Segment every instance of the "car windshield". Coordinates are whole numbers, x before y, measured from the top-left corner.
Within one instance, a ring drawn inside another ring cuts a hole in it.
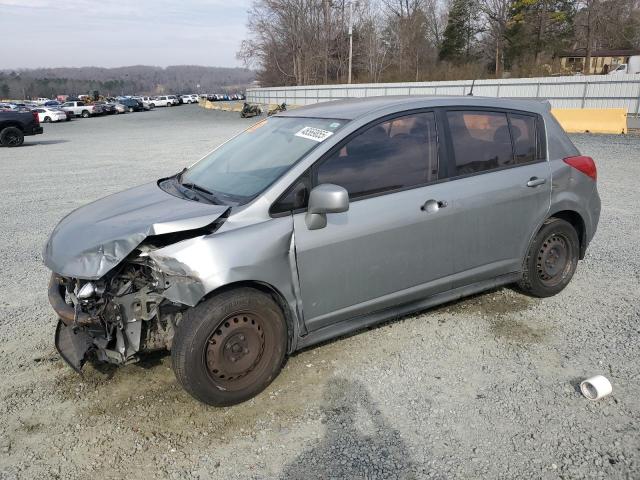
[[[217,198],[226,198],[235,203],[242,204],[248,202],[269,186],[305,155],[340,129],[346,124],[346,120],[285,117],[272,117],[256,124],[218,148],[183,173],[179,181],[184,184],[193,184],[210,192]]]

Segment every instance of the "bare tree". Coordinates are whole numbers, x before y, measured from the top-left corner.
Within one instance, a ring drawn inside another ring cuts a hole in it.
[[[494,56],[495,62],[495,74],[496,78],[501,78],[504,71],[504,50],[512,0],[482,0],[479,4],[481,11],[485,15],[488,26],[487,32],[495,50]]]

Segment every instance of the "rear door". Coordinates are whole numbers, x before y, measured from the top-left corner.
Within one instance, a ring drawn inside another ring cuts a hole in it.
[[[297,261],[305,323],[310,331],[350,318],[447,290],[450,286],[449,276],[453,267],[452,258],[448,251],[452,230],[452,223],[448,208],[433,208],[439,199],[445,198],[448,187],[439,164],[438,134],[435,113],[428,111],[397,116],[368,127],[337,147],[312,170],[312,184],[337,184],[347,189],[351,198],[348,212],[327,215],[327,227],[311,231],[306,227],[304,211],[293,215]]]
[[[451,173],[450,192],[452,213],[455,217],[455,233],[452,239],[455,277],[452,282],[454,288],[521,270],[524,255],[534,230],[545,218],[549,210],[551,190],[551,173],[546,157],[543,124],[538,115],[522,112],[475,109],[448,109],[442,113],[447,129],[447,140],[451,152],[449,169]]]

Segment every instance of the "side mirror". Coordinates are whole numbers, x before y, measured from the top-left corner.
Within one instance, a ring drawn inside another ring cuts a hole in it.
[[[338,213],[348,211],[349,207],[349,198],[347,190],[337,185],[331,184],[323,184],[317,186],[311,190],[309,197],[307,212],[305,218],[305,222],[309,230],[320,229],[325,227],[327,223],[326,213]]]

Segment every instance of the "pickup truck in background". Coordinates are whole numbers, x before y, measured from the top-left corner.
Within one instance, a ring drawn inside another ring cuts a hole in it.
[[[40,125],[38,113],[26,110],[0,111],[0,146],[13,147],[21,146],[24,142],[24,137],[43,133],[43,129]]]
[[[640,55],[637,55],[629,57],[628,63],[624,63],[619,65],[614,69],[609,72],[609,75],[632,74],[640,74]]]
[[[88,118],[91,116],[99,115],[103,113],[103,108],[99,105],[91,105],[81,101],[74,101],[70,102],[66,102],[62,105],[62,109],[72,113],[76,116],[80,116],[84,118]]]

